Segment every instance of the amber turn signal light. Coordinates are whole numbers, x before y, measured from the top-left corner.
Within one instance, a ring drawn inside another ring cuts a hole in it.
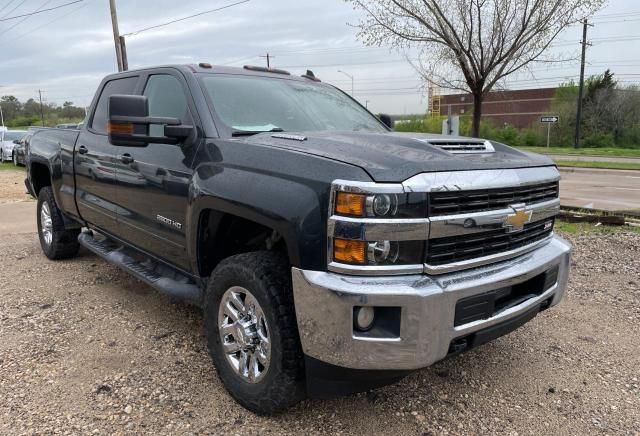
[[[344,192],[339,192],[336,194],[335,213],[342,215],[356,216],[360,217],[365,215],[365,196],[361,194],[356,194]]]
[[[134,132],[134,127],[132,123],[119,123],[109,122],[107,128],[108,134],[121,134],[132,135]]]
[[[334,242],[334,260],[345,263],[356,264],[364,264],[366,260],[366,255],[367,243],[364,241],[353,240],[335,239]]]

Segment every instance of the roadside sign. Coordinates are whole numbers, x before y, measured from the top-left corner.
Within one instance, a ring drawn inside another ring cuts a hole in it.
[[[551,125],[559,122],[559,116],[551,115],[549,116],[541,116],[540,118],[540,122],[546,124],[547,124],[547,148],[549,147],[550,141],[550,133]]]

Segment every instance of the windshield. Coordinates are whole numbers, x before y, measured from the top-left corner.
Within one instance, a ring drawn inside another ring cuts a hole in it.
[[[331,87],[298,81],[259,77],[224,75],[204,75],[202,81],[218,115],[227,126],[237,131],[251,132],[268,131],[359,130],[374,132],[384,132],[385,130],[378,120],[343,93]]]
[[[4,131],[4,136],[3,140],[6,141],[12,141],[21,139],[25,134],[26,132],[6,131],[5,133]]]

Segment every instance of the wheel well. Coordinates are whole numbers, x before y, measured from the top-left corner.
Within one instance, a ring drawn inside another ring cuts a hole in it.
[[[35,196],[37,197],[39,193],[40,189],[46,186],[51,186],[51,179],[48,167],[45,165],[38,163],[32,163],[30,169],[30,176],[34,191]]]
[[[266,226],[244,218],[211,210],[204,210],[200,217],[198,233],[198,264],[200,275],[207,278],[220,261],[230,256],[243,253],[262,250],[280,251],[288,255],[286,244],[281,235],[276,231]]]

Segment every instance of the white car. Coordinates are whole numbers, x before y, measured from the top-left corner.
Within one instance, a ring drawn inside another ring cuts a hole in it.
[[[13,160],[13,150],[16,144],[17,143],[13,141],[18,141],[28,132],[20,130],[8,130],[0,132],[0,163]]]

